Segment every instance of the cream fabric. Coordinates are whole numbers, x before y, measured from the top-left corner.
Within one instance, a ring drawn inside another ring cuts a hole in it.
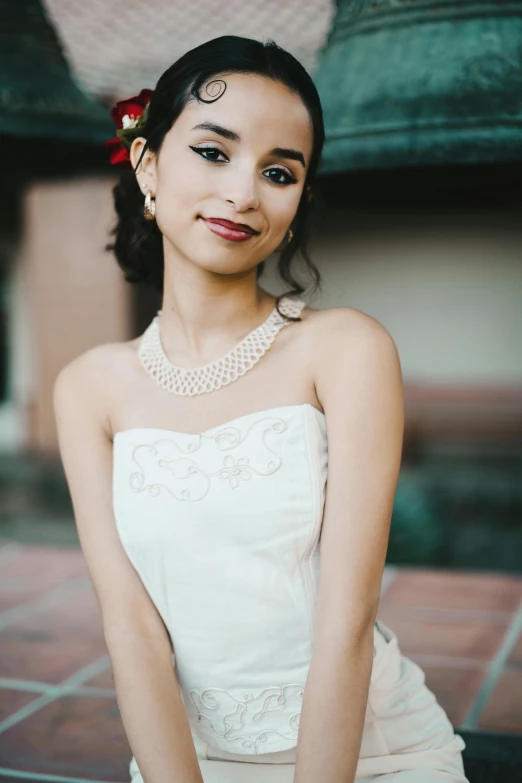
[[[173,644],[173,663],[205,783],[263,782],[282,783],[292,780],[302,698],[313,647],[313,614],[320,570],[320,536],[328,469],[326,418],[321,411],[307,403],[273,408],[248,414],[195,435],[158,428],[127,429],[116,434],[114,441],[113,497],[117,528],[126,551],[167,626]],[[374,627],[374,660],[357,779],[427,783],[465,783],[461,754],[464,745],[425,683],[422,670],[400,652],[396,635],[379,620]],[[139,768],[133,757],[129,770],[134,783],[140,783]]]

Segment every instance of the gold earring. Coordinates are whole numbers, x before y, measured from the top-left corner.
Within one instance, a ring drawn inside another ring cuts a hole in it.
[[[293,233],[292,229],[289,229],[288,245],[289,244],[290,244],[293,238]]]
[[[155,219],[155,197],[152,197],[150,191],[148,191],[144,202],[144,215],[145,219],[151,221]]]

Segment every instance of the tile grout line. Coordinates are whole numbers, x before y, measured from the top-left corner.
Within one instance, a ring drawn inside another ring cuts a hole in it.
[[[80,669],[61,683],[62,686],[75,686],[80,685],[84,682],[109,668],[111,664],[110,656],[107,652],[105,655]]]
[[[82,685],[72,686],[65,688],[59,684],[57,685],[45,683],[38,681],[33,681],[3,678],[0,678],[0,694],[2,690],[9,690],[27,693],[54,694],[63,695],[65,693],[72,696],[78,696],[82,695],[88,697],[92,696],[111,697],[115,696],[115,690],[111,688],[104,688],[96,686]]]
[[[36,680],[27,680],[15,678],[0,678],[0,689],[21,691],[46,693],[60,686],[50,683],[46,683]]]
[[[0,734],[17,724],[57,699],[64,695],[71,695],[71,691],[84,681],[89,679],[106,670],[110,664],[110,659],[108,653],[103,657],[84,667],[58,685],[54,687],[52,691],[48,691],[26,705],[25,705],[0,722]]]
[[[508,657],[515,645],[522,631],[522,603],[513,619],[511,626],[508,629],[497,653],[491,662],[485,679],[481,686],[475,699],[463,722],[458,727],[469,730],[476,730],[479,717],[482,713],[504,669]]]
[[[37,598],[6,610],[0,613],[0,631],[11,623],[16,621],[41,609],[52,607],[53,603],[72,596],[76,593],[84,591],[86,588],[91,586],[90,580],[84,577],[79,577],[67,581],[52,588]]]
[[[68,691],[68,695],[91,697],[95,697],[116,699],[116,693],[114,689],[100,688],[93,686],[78,686]]]
[[[90,778],[81,778],[66,776],[60,776],[49,774],[35,772],[31,772],[7,768],[0,767],[0,775],[4,775],[18,778],[22,780],[26,779],[30,780],[47,781],[50,783],[114,783],[114,781],[97,780]]]

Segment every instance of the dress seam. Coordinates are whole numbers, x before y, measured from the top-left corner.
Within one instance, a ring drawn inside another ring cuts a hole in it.
[[[317,480],[312,469],[311,460],[311,449],[310,438],[311,434],[309,424],[309,411],[304,408],[305,451],[310,483],[312,490],[312,519],[309,536],[301,561],[301,570],[307,598],[307,603],[310,641],[310,654],[312,654],[313,648],[314,626],[314,614],[315,592],[313,589],[313,578],[311,568],[311,551],[317,527],[318,509],[318,505]]]

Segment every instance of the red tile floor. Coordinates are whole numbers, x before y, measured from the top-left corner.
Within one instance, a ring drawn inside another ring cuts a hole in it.
[[[79,549],[35,546],[0,540],[0,781],[40,780],[76,783],[83,781],[129,781],[128,764],[132,754],[125,735],[114,692],[111,668],[102,632],[99,611],[82,553]],[[455,727],[522,734],[522,576],[388,567],[384,575],[379,617],[397,633],[401,650],[423,667],[427,683],[445,709]]]

